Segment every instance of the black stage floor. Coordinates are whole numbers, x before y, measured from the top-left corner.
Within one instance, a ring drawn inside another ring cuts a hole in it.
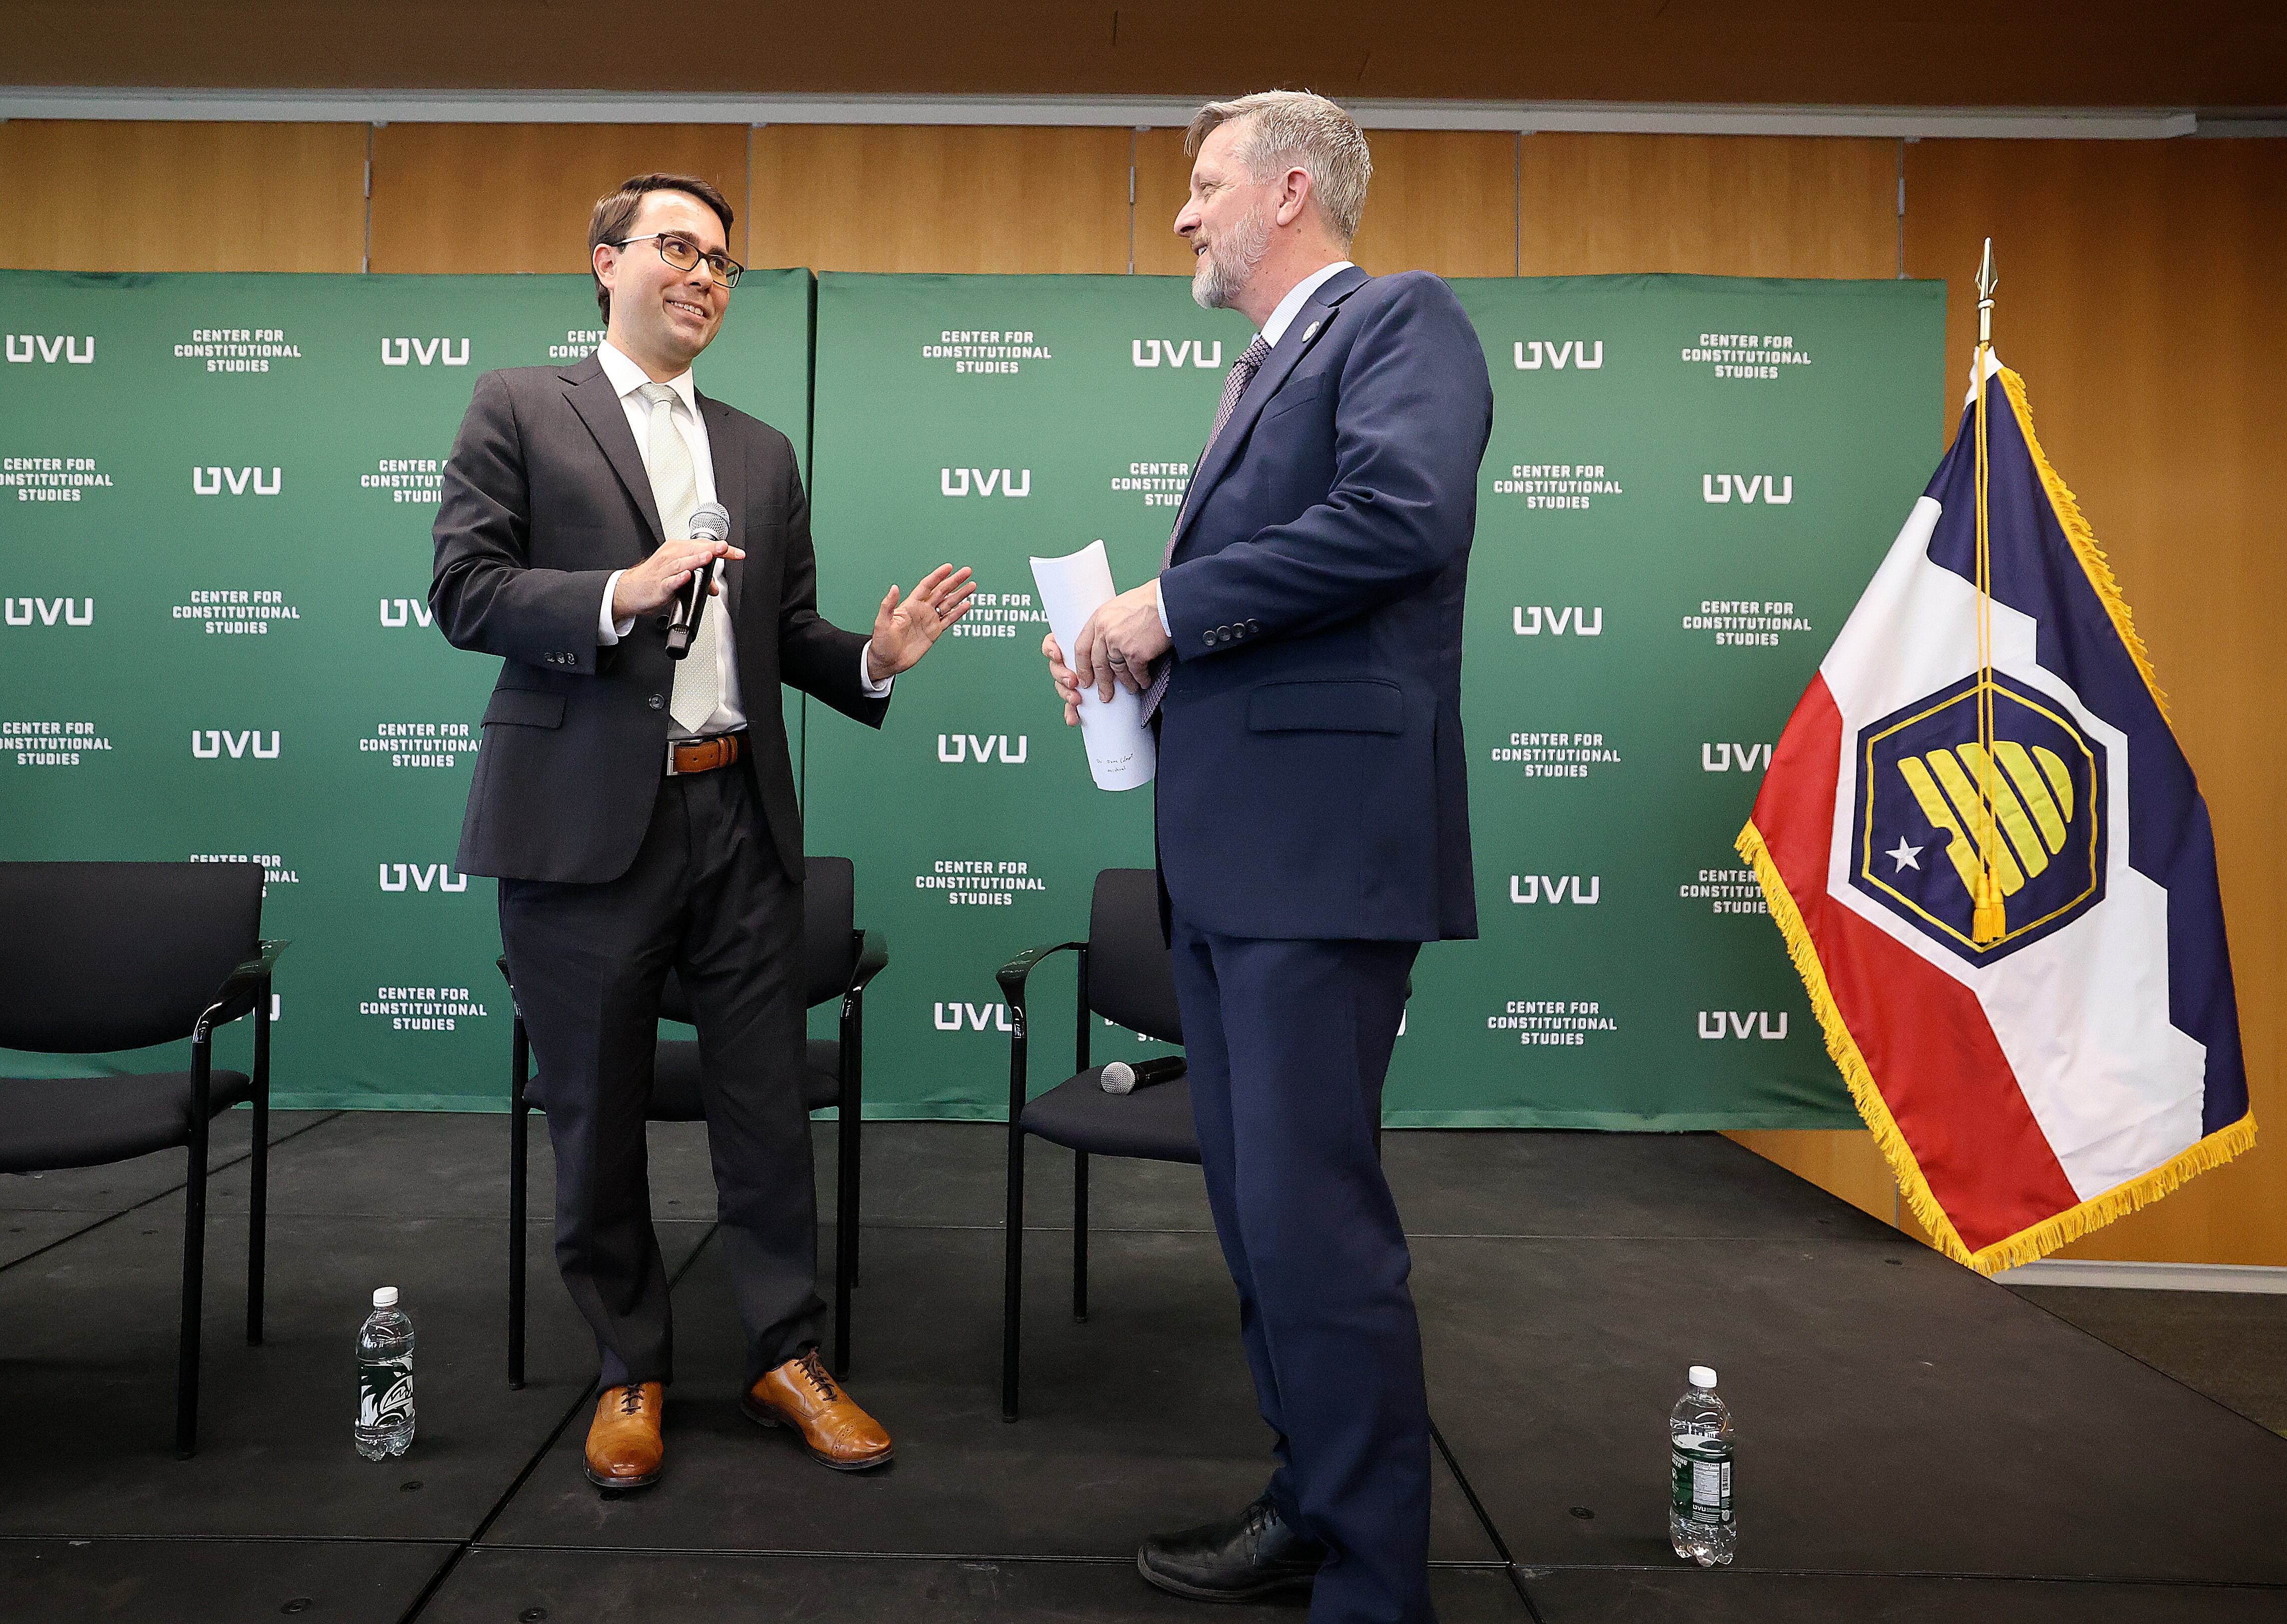
[[[274,1121],[268,1345],[247,1349],[241,1325],[246,1115],[230,1117],[216,1153],[202,1454],[178,1463],[170,1449],[181,1157],[0,1183],[0,1613],[9,1620],[268,1619],[455,1624],[756,1621],[1177,1620],[1202,1612],[1148,1589],[1130,1565],[1138,1536],[1234,1509],[1259,1488],[1267,1463],[1196,1168],[1098,1161],[1089,1324],[1068,1315],[1068,1156],[1034,1145],[1024,1420],[1004,1425],[997,1410],[1001,1130],[983,1125],[874,1123],[867,1128],[865,1257],[851,1388],[897,1435],[898,1460],[874,1475],[832,1475],[738,1414],[735,1328],[713,1238],[702,1129],[653,1129],[654,1200],[677,1283],[680,1376],[668,1409],[668,1475],[655,1490],[605,1497],[577,1472],[594,1356],[551,1272],[544,1138],[535,1162],[530,1385],[505,1388],[501,1242],[506,1124],[500,1117],[282,1113]],[[2287,1619],[2287,1441],[1716,1137],[1399,1132],[1385,1153],[1413,1241],[1433,1408],[1450,1454],[1436,1478],[1434,1588],[1444,1620],[2070,1620],[2077,1624]],[[1665,1416],[1691,1362],[1717,1365],[1738,1422],[1739,1565],[1705,1573],[1676,1563],[1666,1545]],[[418,1326],[419,1441],[404,1460],[369,1465],[352,1452],[352,1338],[372,1287],[396,1283]]]

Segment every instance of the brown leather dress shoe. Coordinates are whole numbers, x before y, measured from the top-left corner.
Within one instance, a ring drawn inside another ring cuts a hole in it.
[[[586,1443],[583,1465],[589,1480],[605,1489],[632,1489],[648,1486],[659,1481],[663,1456],[662,1437],[663,1389],[659,1382],[607,1388],[599,1398]]]
[[[813,1349],[773,1368],[756,1382],[741,1402],[748,1417],[764,1426],[790,1426],[799,1433],[813,1458],[835,1470],[862,1470],[880,1465],[892,1459],[893,1445],[885,1430],[849,1396],[827,1372]]]

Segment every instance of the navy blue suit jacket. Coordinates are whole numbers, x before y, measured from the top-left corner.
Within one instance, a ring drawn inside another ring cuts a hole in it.
[[[1299,309],[1197,471],[1161,586],[1176,661],[1162,705],[1156,816],[1162,878],[1174,910],[1203,931],[1250,938],[1405,939],[1475,938],[1476,928],[1460,704],[1464,592],[1480,468],[1491,428],[1492,390],[1480,342],[1450,288],[1425,272],[1373,278],[1352,267],[1328,278]]]

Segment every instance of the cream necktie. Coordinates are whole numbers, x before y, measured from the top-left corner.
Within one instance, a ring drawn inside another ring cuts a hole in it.
[[[638,392],[652,408],[647,428],[647,468],[665,538],[687,538],[691,515],[698,503],[698,489],[689,443],[673,421],[677,395],[669,385],[656,382],[643,384]],[[724,603],[719,599],[708,603],[698,633],[685,658],[677,663],[669,701],[669,714],[682,733],[696,734],[718,708],[722,693],[720,624]]]

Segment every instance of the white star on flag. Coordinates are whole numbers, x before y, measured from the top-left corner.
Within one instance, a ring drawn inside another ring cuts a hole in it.
[[[1902,836],[1897,847],[1883,854],[1894,860],[1895,866],[1894,872],[1902,872],[1906,867],[1912,867],[1919,870],[1919,853],[1924,848],[1917,845],[1909,845]]]

